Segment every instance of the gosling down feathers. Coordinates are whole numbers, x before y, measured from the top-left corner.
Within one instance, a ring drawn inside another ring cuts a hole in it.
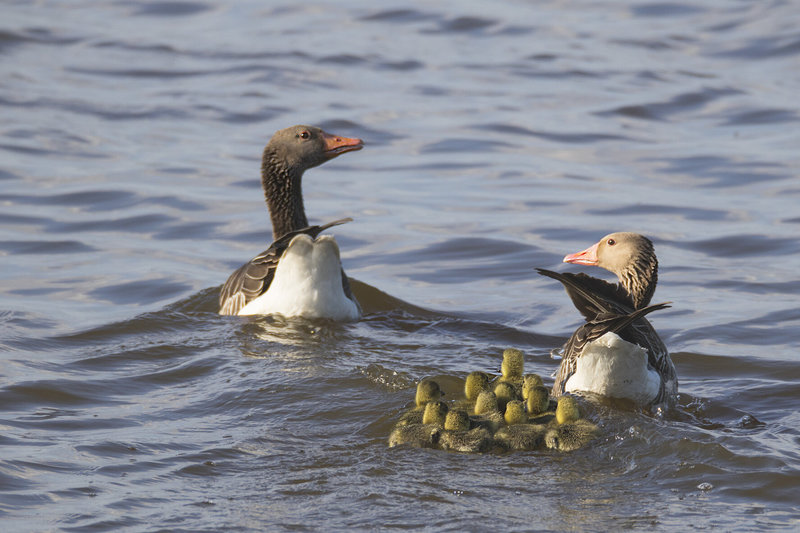
[[[574,451],[583,447],[596,437],[598,432],[597,426],[588,420],[580,418],[580,411],[577,401],[574,397],[566,395],[559,398],[554,423],[544,436],[546,447],[564,452]]]

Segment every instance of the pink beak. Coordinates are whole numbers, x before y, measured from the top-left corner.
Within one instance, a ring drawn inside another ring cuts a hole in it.
[[[566,255],[563,260],[563,262],[568,263],[586,265],[596,266],[598,263],[597,251],[600,243],[599,242],[584,251]]]
[[[343,153],[351,151],[360,150],[363,146],[363,140],[356,138],[348,138],[340,136],[328,134],[323,132],[323,138],[325,145],[326,154],[332,158]]]

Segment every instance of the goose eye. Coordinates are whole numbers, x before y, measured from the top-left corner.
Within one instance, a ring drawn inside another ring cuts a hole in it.
[[[304,130],[305,131],[300,132],[297,136],[298,137],[305,140],[310,138],[310,134],[309,132]]]
[[[610,246],[612,246],[616,244],[616,241],[612,238],[607,240],[607,244]]]

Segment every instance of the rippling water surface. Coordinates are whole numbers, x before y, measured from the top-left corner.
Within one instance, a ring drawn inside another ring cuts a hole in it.
[[[0,429],[0,517],[5,531],[412,529],[581,530],[656,529],[794,530],[800,520],[800,364],[800,185],[796,179],[800,158],[800,9],[791,1],[368,2],[130,2],[5,2],[0,23]],[[577,325],[579,317],[559,285],[535,274],[533,267],[558,268],[561,258],[616,230],[634,230],[653,237],[662,268],[656,299],[674,304],[651,318],[673,354],[680,379],[680,407],[662,419],[599,404],[594,415],[605,435],[593,446],[570,454],[532,453],[468,455],[386,446],[388,433],[420,378],[433,375],[454,398],[469,370],[497,371],[503,347],[524,349],[527,369],[549,377],[558,364],[549,355]],[[366,148],[306,173],[305,204],[313,223],[351,216],[356,221],[336,229],[344,263],[367,315],[357,324],[217,316],[218,288],[234,268],[265,248],[272,238],[258,175],[261,148],[276,129],[304,122],[367,141]]]

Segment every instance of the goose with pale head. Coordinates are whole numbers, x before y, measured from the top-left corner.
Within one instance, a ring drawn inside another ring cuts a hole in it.
[[[642,406],[673,405],[677,392],[677,378],[674,365],[663,342],[645,315],[651,312],[669,307],[667,303],[649,305],[657,285],[658,265],[652,242],[642,235],[628,232],[611,233],[582,252],[566,255],[564,262],[583,265],[599,266],[617,275],[619,282],[615,284],[583,274],[559,273],[543,269],[537,269],[540,274],[557,280],[563,284],[574,305],[586,319],[586,323],[579,327],[564,346],[563,357],[553,388],[553,395],[557,397],[567,392],[591,392],[610,397],[627,398]]]

